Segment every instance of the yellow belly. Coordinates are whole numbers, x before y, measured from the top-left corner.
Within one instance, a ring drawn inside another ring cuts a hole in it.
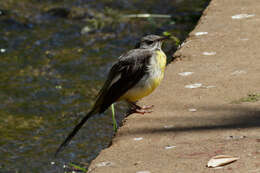
[[[158,87],[162,80],[164,76],[164,72],[166,64],[166,55],[161,51],[156,51],[156,55],[154,60],[149,67],[149,74],[148,76],[144,76],[143,79],[140,80],[138,84],[126,92],[119,100],[127,100],[133,102],[135,102],[148,95],[151,93]]]

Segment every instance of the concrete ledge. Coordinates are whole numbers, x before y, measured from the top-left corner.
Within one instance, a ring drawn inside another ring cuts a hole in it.
[[[143,116],[134,114],[129,116],[124,126],[120,128],[113,142],[112,146],[102,151],[100,155],[93,161],[90,167],[91,172],[100,173],[164,173],[175,172],[184,173],[218,172],[205,166],[208,160],[213,156],[220,154],[226,154],[240,157],[239,161],[222,168],[221,172],[260,172],[260,127],[260,102],[241,102],[240,98],[246,97],[251,93],[260,93],[260,0],[212,0],[196,27],[184,44],[175,54],[180,60],[174,62],[168,66],[163,84],[152,94],[143,100],[140,104],[155,105],[154,112]],[[181,72],[194,72],[190,75],[182,76]]]

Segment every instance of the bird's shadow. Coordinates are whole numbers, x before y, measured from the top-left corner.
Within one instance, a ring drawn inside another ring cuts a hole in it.
[[[152,126],[135,129],[133,129],[129,132],[127,132],[128,135],[137,134],[144,134],[151,133],[155,134],[158,133],[173,133],[193,131],[219,130],[236,129],[242,129],[255,128],[260,127],[260,108],[253,107],[249,106],[233,105],[229,106],[207,107],[199,107],[197,113],[194,117],[188,116],[187,117],[183,116],[177,116],[167,117],[164,121],[174,126],[169,128],[161,127],[152,127]],[[202,116],[199,114],[199,111],[203,112],[204,111],[208,111],[206,117],[204,112]],[[160,121],[159,118],[152,117],[152,121]],[[177,126],[173,125],[177,122],[181,122]],[[146,121],[141,118],[138,122]],[[147,121],[147,117],[143,118]],[[186,125],[185,122],[189,122]]]

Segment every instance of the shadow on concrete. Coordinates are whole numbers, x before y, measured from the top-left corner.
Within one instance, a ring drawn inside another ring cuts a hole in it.
[[[230,106],[206,107],[201,107],[197,109],[199,111],[195,114],[191,115],[182,117],[178,116],[172,116],[163,122],[167,121],[167,124],[171,124],[174,126],[171,128],[165,128],[163,127],[159,128],[155,128],[151,126],[148,129],[147,126],[143,128],[139,128],[136,130],[133,129],[127,133],[134,134],[159,133],[183,132],[194,131],[219,130],[236,129],[255,128],[260,127],[260,108],[253,107],[237,106],[232,105]],[[152,121],[161,121],[161,119],[153,117]],[[140,122],[145,120],[140,119]],[[147,116],[146,118],[147,122]]]

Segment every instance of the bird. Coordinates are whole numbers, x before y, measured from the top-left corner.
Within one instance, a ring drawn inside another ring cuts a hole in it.
[[[126,101],[130,105],[132,112],[143,114],[152,112],[149,110],[154,106],[141,106],[137,105],[137,101],[153,92],[158,86],[161,82],[163,78],[166,65],[166,60],[167,58],[165,54],[162,50],[162,42],[170,37],[168,36],[150,35],[146,35],[136,44],[135,48],[121,55],[111,68],[108,74],[108,76],[103,86],[99,92],[95,103],[90,112],[86,114],[83,118],[74,128],[57,150],[55,156],[68,145],[68,144],[89,118],[97,114],[101,114],[107,109],[115,102],[122,101]]]

